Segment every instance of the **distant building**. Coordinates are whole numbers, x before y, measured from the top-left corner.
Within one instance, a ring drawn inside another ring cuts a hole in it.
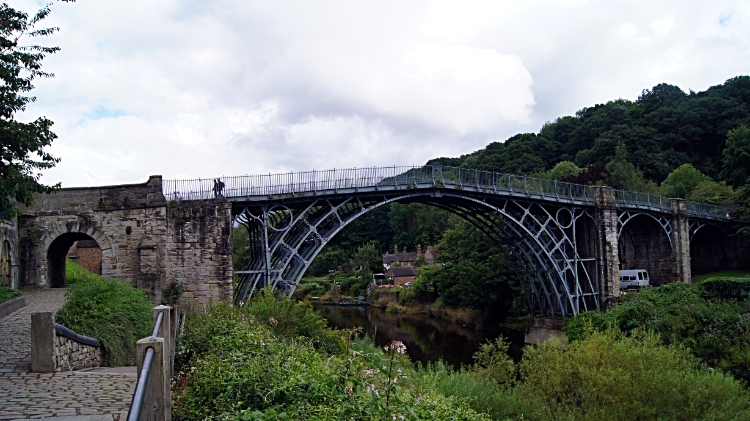
[[[81,240],[74,243],[70,248],[66,256],[69,259],[76,262],[81,266],[90,272],[99,275],[102,273],[102,252],[98,244],[95,240]]]
[[[412,266],[408,266],[404,267],[393,267],[388,270],[386,274],[388,281],[394,285],[402,286],[406,283],[415,281],[417,277],[416,268]]]
[[[383,264],[386,269],[390,269],[397,262],[403,267],[407,267],[414,266],[416,261],[422,253],[422,246],[418,244],[416,253],[409,253],[405,251],[399,252],[397,245],[394,245],[394,254],[387,254],[383,255]],[[425,260],[428,265],[433,265],[440,254],[437,251],[435,246],[429,246],[424,254]]]

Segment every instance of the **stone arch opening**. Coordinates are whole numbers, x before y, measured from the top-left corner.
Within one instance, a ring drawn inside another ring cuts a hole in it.
[[[725,231],[714,225],[705,225],[696,231],[690,241],[691,275],[695,275],[737,268],[737,256],[735,242]]]
[[[83,243],[86,247],[85,248],[91,249],[92,254],[99,255],[98,270],[101,274],[101,258],[102,252],[100,247],[96,240],[85,233],[75,232],[68,232],[60,235],[51,242],[47,251],[47,257],[49,280],[50,287],[55,288],[62,288],[66,287],[66,263],[69,253],[74,245]],[[76,248],[76,257],[79,257],[77,252],[79,248]]]
[[[2,243],[2,250],[0,256],[0,285],[5,286],[12,287],[11,268],[11,246],[9,240],[4,240]]]
[[[670,239],[665,230],[655,219],[648,215],[642,214],[634,216],[626,222],[621,231],[618,241],[620,270],[637,269],[646,269],[649,274],[651,285],[656,286],[674,281],[673,266],[673,254]]]

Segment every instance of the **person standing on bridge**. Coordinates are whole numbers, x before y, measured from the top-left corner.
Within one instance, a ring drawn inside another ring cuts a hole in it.
[[[218,178],[214,180],[214,193],[215,197],[223,196],[223,190],[225,186],[225,184],[219,179],[221,178]]]

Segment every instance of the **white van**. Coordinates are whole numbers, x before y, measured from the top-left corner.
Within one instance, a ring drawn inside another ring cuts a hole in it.
[[[619,270],[620,282],[620,288],[622,289],[640,287],[649,286],[649,277],[647,271],[644,269],[636,269],[632,270]]]

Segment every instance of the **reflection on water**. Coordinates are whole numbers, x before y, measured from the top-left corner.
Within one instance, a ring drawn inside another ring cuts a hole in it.
[[[511,341],[510,355],[516,360],[520,359],[520,350],[523,345],[523,333],[506,329],[477,330],[440,318],[435,318],[429,315],[412,315],[387,313],[383,310],[372,307],[330,306],[315,303],[313,307],[318,314],[328,320],[330,327],[340,329],[361,326],[368,336],[374,336],[376,345],[383,346],[394,340],[399,340],[407,346],[407,351],[412,361],[426,363],[442,359],[455,367],[472,363],[472,356],[479,346],[488,339],[494,339],[501,334]]]

